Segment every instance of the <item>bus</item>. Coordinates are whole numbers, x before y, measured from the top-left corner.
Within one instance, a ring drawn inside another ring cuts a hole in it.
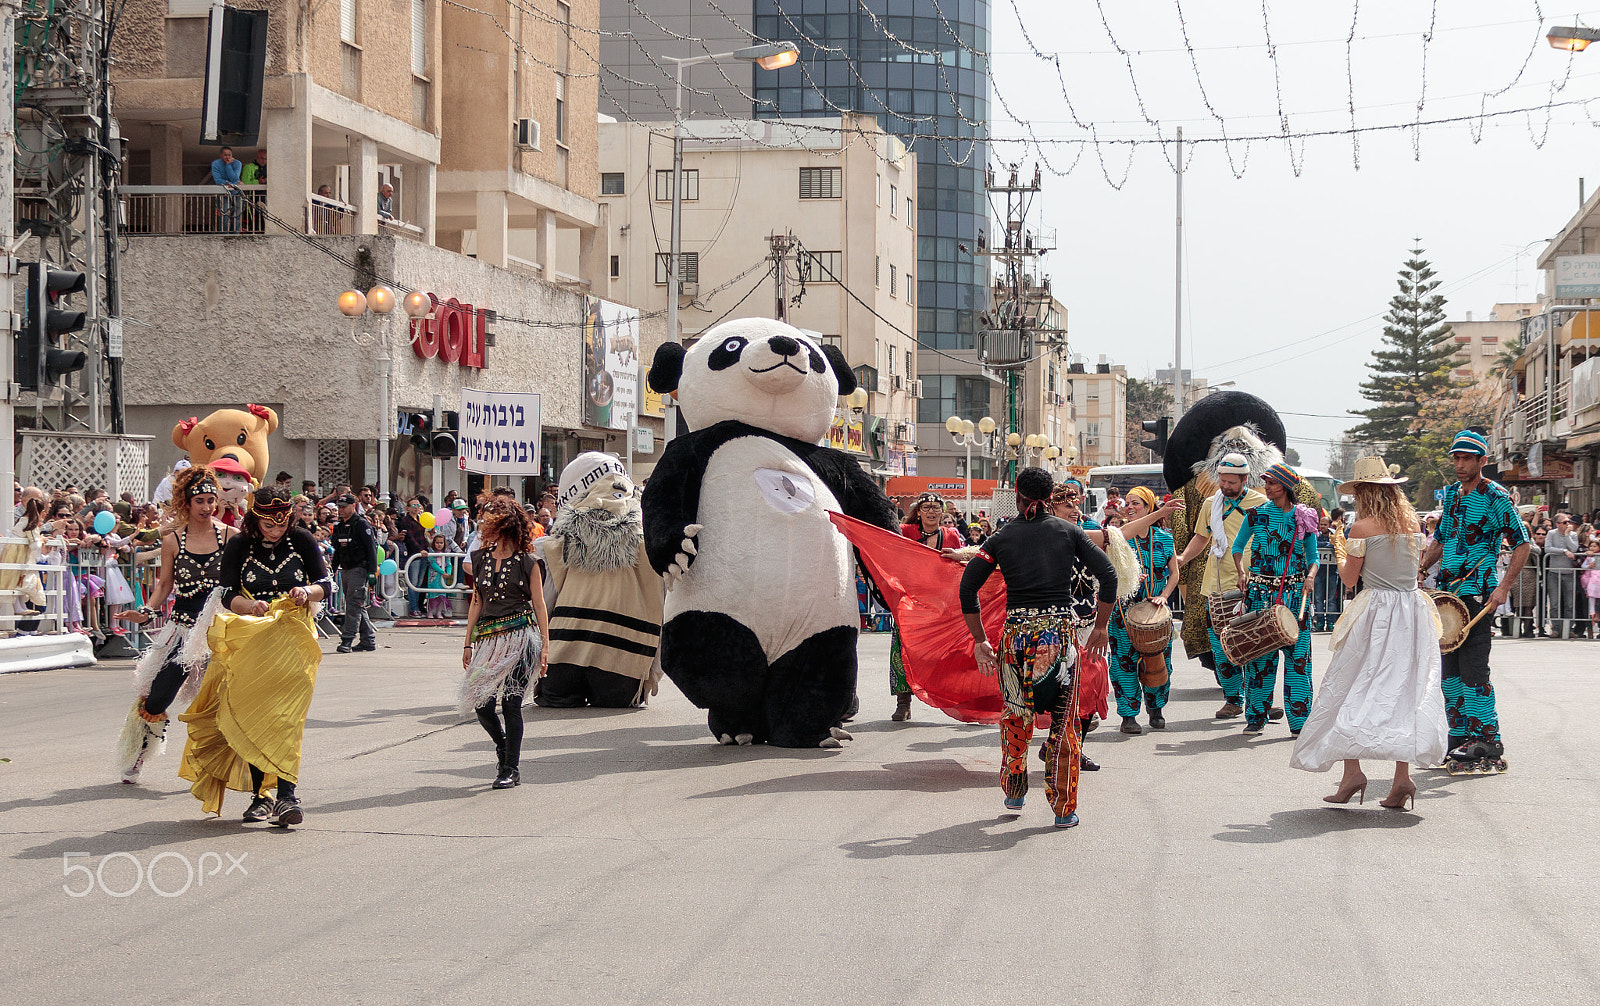
[[[1141,485],[1147,486],[1159,497],[1173,490],[1166,485],[1161,463],[1094,467],[1089,470],[1088,477],[1089,488],[1103,490],[1096,494],[1103,501],[1105,490],[1115,487],[1125,496],[1128,490]],[[1323,508],[1330,511],[1339,505],[1338,490],[1339,482],[1326,472],[1303,466],[1290,466],[1316,490],[1322,501]]]

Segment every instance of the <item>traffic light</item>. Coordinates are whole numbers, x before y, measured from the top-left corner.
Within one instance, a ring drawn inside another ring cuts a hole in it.
[[[65,297],[85,290],[86,277],[85,273],[54,269],[46,262],[34,262],[27,265],[27,317],[24,329],[14,341],[15,380],[23,389],[36,391],[55,384],[63,376],[83,369],[87,361],[86,353],[59,348],[65,334],[82,330],[85,324],[86,313],[56,307]]]
[[[458,454],[458,436],[459,426],[458,413],[451,411],[444,411],[441,416],[438,428],[433,434],[431,444],[432,455],[437,458],[455,458]]]
[[[1142,429],[1147,433],[1151,434],[1153,439],[1142,442],[1142,446],[1153,452],[1158,457],[1163,457],[1167,447],[1170,419],[1165,417],[1157,420],[1148,420],[1141,423]]]
[[[412,445],[417,451],[426,452],[430,450],[433,421],[430,413],[411,413],[408,417],[409,438]]]

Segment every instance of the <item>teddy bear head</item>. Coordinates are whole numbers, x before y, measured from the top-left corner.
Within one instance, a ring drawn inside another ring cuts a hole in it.
[[[692,429],[700,429],[730,419],[799,440],[820,444],[827,434],[839,396],[852,393],[858,384],[841,351],[779,321],[754,318],[729,321],[710,330],[687,350],[677,343],[663,343],[656,352],[648,378],[651,388],[662,394],[674,392],[685,420]]]
[[[220,409],[201,419],[191,418],[175,425],[172,435],[173,445],[187,451],[194,465],[209,465],[220,474],[232,471],[261,483],[269,466],[268,435],[278,428],[278,416],[271,408],[250,403],[245,409]]]

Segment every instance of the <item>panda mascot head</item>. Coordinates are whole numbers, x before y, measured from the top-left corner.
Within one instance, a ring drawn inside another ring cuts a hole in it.
[[[821,345],[797,329],[775,320],[741,319],[717,326],[686,351],[681,345],[666,342],[658,349],[648,376],[650,387],[662,394],[674,393],[683,417],[691,429],[703,429],[726,420],[734,420],[802,441],[820,444],[826,437],[838,396],[852,394],[858,384],[841,351],[832,345]]]

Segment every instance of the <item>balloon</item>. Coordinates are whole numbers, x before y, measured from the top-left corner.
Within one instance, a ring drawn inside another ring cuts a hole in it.
[[[113,531],[116,526],[116,517],[112,511],[103,511],[95,516],[93,523],[93,529],[97,534],[104,535]]]
[[[384,562],[386,558],[386,551],[381,547],[376,547],[376,559],[380,564]]]
[[[381,564],[379,568],[380,574],[384,576],[394,575],[397,570],[397,565],[395,561],[391,559],[386,559]]]
[[[436,519],[433,513],[423,512],[418,519],[422,527],[430,530],[435,527]]]
[[[432,514],[434,526],[445,524],[449,522],[454,518],[450,509],[441,507]]]

